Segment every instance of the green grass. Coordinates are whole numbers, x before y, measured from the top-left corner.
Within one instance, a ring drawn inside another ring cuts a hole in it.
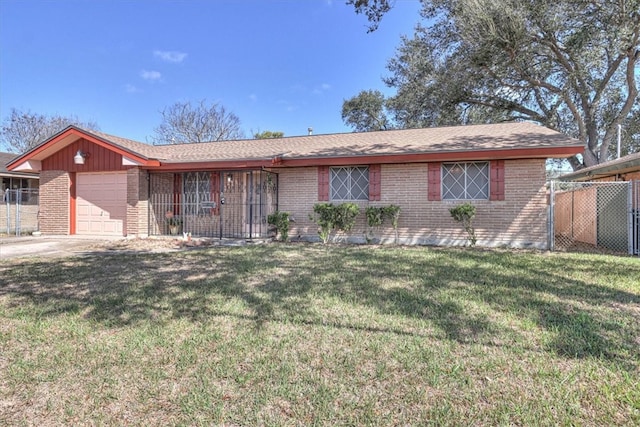
[[[475,425],[639,425],[640,417],[640,259],[599,255],[490,250],[276,244],[235,248],[228,247],[167,253],[98,253],[80,257],[6,261],[0,267],[0,425],[8,425]]]

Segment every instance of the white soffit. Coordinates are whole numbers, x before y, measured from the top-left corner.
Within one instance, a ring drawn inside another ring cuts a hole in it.
[[[122,159],[122,165],[125,166],[139,166],[143,164],[127,157],[123,156]]]
[[[41,166],[41,161],[37,160],[28,160],[18,165],[12,170],[16,171],[35,172],[40,172],[41,170],[42,164]]]

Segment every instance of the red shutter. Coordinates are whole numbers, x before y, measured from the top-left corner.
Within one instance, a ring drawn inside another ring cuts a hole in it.
[[[220,203],[220,172],[211,172],[211,196],[210,200],[215,203],[215,208],[211,209],[211,215],[219,215]]]
[[[318,201],[329,201],[329,166],[318,166]]]
[[[369,165],[369,201],[381,201],[381,164],[376,164],[374,165]]]
[[[441,200],[441,162],[435,162],[433,163],[428,163],[428,201],[437,201]]]
[[[495,200],[497,201],[504,200],[505,195],[504,192],[504,160],[495,160],[490,162],[490,200]]]

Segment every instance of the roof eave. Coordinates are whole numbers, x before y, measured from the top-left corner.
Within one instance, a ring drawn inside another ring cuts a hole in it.
[[[549,158],[565,158],[583,152],[583,145],[577,146],[547,147],[484,150],[465,150],[400,154],[396,153],[386,154],[382,153],[377,154],[322,156],[284,156],[280,155],[269,158],[251,158],[216,160],[180,161],[174,160],[160,161],[158,165],[146,167],[148,169],[162,171],[183,171],[201,169],[243,169],[268,167],[275,168],[322,166],[326,165],[341,166],[359,164],[379,164],[416,163],[450,161],[476,161],[498,159]]]
[[[598,167],[588,168],[563,175],[558,178],[561,181],[586,181],[630,172],[640,170],[640,159],[634,159],[625,162],[621,162],[609,165],[603,165]]]
[[[68,127],[13,160],[7,165],[7,169],[11,171],[32,160],[40,161],[63,148],[71,144],[80,138],[84,138],[95,144],[115,152],[127,158],[141,166],[152,166],[160,163],[157,160],[148,158],[142,154],[125,148],[111,141],[105,139],[75,126],[68,126]]]

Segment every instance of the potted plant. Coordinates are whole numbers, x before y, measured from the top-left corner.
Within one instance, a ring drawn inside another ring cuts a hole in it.
[[[169,230],[170,235],[176,235],[180,234],[183,221],[179,216],[174,215],[172,211],[167,211],[165,215],[166,220]]]

